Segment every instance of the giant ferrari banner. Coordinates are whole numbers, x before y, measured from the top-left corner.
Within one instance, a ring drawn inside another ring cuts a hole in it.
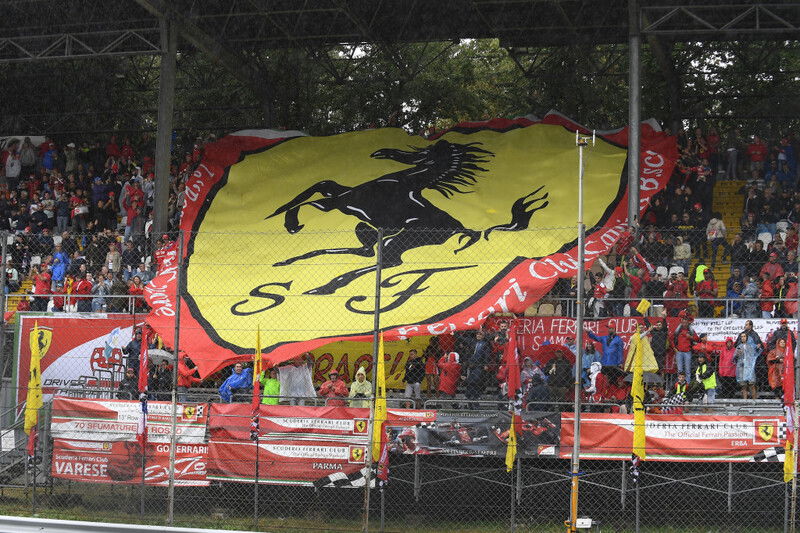
[[[376,254],[381,246],[381,324],[387,340],[473,328],[495,311],[522,311],[552,288],[559,277],[573,277],[577,268],[575,238],[578,155],[575,139],[576,124],[554,113],[539,121],[521,119],[462,124],[433,138],[413,137],[401,129],[387,128],[313,138],[286,131],[247,131],[230,135],[206,147],[204,158],[188,181],[181,221],[183,243],[168,245],[159,252],[159,273],[145,291],[152,310],[147,320],[165,340],[171,338],[176,315],[176,292],[180,281],[180,344],[205,376],[233,361],[249,359],[254,350],[256,329],[261,330],[271,362],[279,362],[337,339],[368,340],[374,326]],[[626,161],[627,129],[599,134],[597,145],[587,150],[584,219],[589,229],[585,245],[588,264],[611,248],[627,226]],[[669,179],[677,156],[675,140],[643,123],[640,185],[642,210]]]
[[[167,485],[169,480],[171,424],[172,407],[169,402],[149,401],[147,420],[148,441],[144,452],[136,437],[141,407],[139,401],[107,400],[92,400],[55,397],[52,404],[51,433],[53,440],[51,475],[58,478],[97,483],[134,484]],[[206,464],[208,449],[205,440],[207,406],[203,404],[178,404],[176,426],[175,484],[179,486],[206,485]]]

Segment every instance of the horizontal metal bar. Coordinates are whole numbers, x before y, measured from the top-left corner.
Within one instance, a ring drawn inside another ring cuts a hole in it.
[[[96,522],[60,520],[5,516],[0,516],[0,532],[17,533],[137,533],[153,531],[154,525],[136,525]],[[196,528],[170,527],[159,525],[158,530],[164,533],[198,533]],[[223,533],[223,530],[215,529],[202,529],[208,533]],[[241,530],[224,530],[224,533],[246,533]]]

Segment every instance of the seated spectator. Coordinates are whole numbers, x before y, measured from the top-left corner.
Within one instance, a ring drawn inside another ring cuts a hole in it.
[[[740,222],[740,230],[745,243],[751,243],[756,241],[758,233],[757,227],[758,223],[756,215],[754,212],[748,212],[742,219]]]

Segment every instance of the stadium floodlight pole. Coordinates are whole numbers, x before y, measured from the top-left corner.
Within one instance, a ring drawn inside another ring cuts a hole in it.
[[[641,83],[641,62],[640,57],[641,39],[639,27],[639,9],[637,0],[628,0],[629,20],[629,86],[628,90],[629,100],[629,126],[628,159],[628,226],[634,229],[638,225],[640,197],[639,199],[640,163]]]
[[[160,67],[155,160],[155,182],[153,236],[160,236],[168,229],[168,209],[173,119],[175,96],[177,43],[178,37],[178,29],[175,22],[163,15],[160,20],[161,47],[162,51]]]
[[[362,533],[368,533],[369,527],[370,486],[372,478],[371,468],[372,464],[372,442],[375,429],[375,411],[377,379],[377,367],[378,357],[384,357],[379,351],[380,337],[380,294],[382,270],[382,255],[384,228],[380,227],[377,231],[376,254],[375,287],[375,297],[373,327],[373,354],[372,377],[372,400],[370,404],[370,412],[368,436],[368,442],[365,452],[365,463],[366,467],[364,505],[362,521]]]
[[[168,502],[168,525],[172,526],[174,518],[175,480],[175,470],[177,431],[177,382],[179,359],[180,311],[181,305],[180,296],[182,277],[184,234],[182,229],[178,233],[176,286],[175,297],[175,321],[173,345],[175,360],[172,374],[171,415],[171,425],[169,459]]]
[[[574,403],[573,407],[574,425],[573,433],[574,437],[572,454],[570,516],[568,523],[568,532],[575,532],[578,512],[578,482],[580,463],[580,431],[582,359],[585,306],[584,298],[585,256],[585,229],[583,216],[584,149],[591,140],[593,146],[595,142],[595,133],[590,137],[581,135],[576,129],[576,145],[578,149],[579,161],[578,177],[577,248],[576,332],[576,342],[577,350],[574,368]]]

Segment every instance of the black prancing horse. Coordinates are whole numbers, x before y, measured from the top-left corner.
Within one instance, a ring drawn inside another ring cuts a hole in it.
[[[461,222],[445,211],[435,206],[421,194],[424,189],[436,190],[449,199],[454,193],[465,194],[472,192],[458,188],[472,186],[477,180],[475,172],[487,172],[478,164],[488,162],[493,153],[478,147],[481,143],[460,144],[441,140],[426,148],[412,147],[409,151],[391,148],[380,149],[370,155],[377,159],[388,159],[409,165],[411,168],[385,175],[353,187],[344,186],[331,180],[320,181],[298,195],[266,218],[285,213],[284,227],[293,235],[302,229],[298,216],[301,207],[310,206],[324,212],[335,210],[360,219],[354,231],[362,247],[319,249],[279,262],[273,266],[286,266],[298,261],[329,254],[347,254],[373,258],[378,238],[377,228],[384,228],[382,257],[384,268],[402,265],[402,253],[417,247],[442,244],[457,234],[460,246],[454,253],[464,250],[477,242],[482,234],[486,240],[492,231],[518,231],[526,229],[534,212],[547,207],[548,192],[534,198],[543,188],[542,186],[515,201],[511,210],[511,221],[507,224],[494,226],[482,231],[465,228]],[[341,274],[324,285],[308,290],[304,294],[332,294],[359,277],[375,270],[376,265],[370,265]],[[316,194],[321,194],[324,198],[310,199]]]

